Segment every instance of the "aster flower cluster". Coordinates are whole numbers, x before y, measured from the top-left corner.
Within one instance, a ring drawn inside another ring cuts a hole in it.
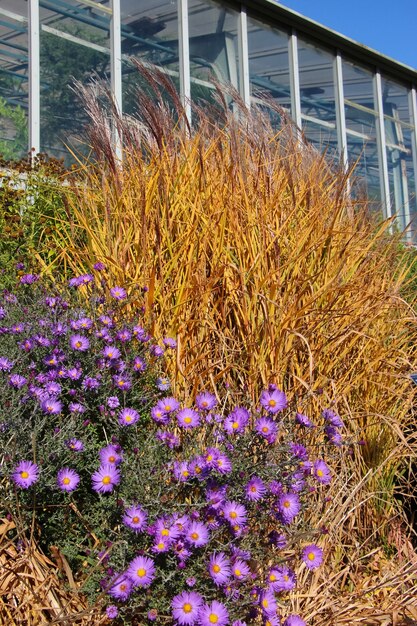
[[[304,526],[304,513],[322,501],[333,472],[322,456],[330,443],[340,447],[342,420],[329,408],[313,421],[290,404],[285,393],[273,383],[261,393],[258,406],[234,404],[230,392],[225,400],[206,390],[197,394],[193,403],[185,405],[170,390],[169,381],[161,370],[166,352],[176,348],[175,339],[165,338],[159,347],[138,320],[126,320],[104,307],[104,298],[94,294],[94,307],[76,299],[80,286],[93,287],[94,277],[88,274],[70,280],[71,294],[46,293],[38,280],[20,282],[26,299],[22,306],[14,294],[3,294],[0,340],[0,386],[9,410],[0,423],[1,472],[9,478],[11,514],[15,495],[30,512],[31,494],[36,490],[38,523],[43,530],[45,544],[59,545],[75,570],[82,561],[92,564],[85,593],[108,598],[104,609],[109,619],[128,621],[133,615],[154,622],[160,614],[171,616],[172,623],[187,626],[243,626],[255,623],[303,626],[303,617],[291,613],[288,597],[298,589],[298,569],[316,570],[324,559],[319,529]],[[314,427],[322,444],[313,455],[303,439]],[[116,305],[127,297],[125,289],[116,286],[109,291]],[[32,305],[27,298],[28,289],[34,289],[38,298]]]

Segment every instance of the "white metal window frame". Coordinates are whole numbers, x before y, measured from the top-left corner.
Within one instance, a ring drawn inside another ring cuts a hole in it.
[[[29,107],[28,124],[29,150],[34,154],[39,153],[41,144],[40,126],[40,29],[52,31],[49,27],[40,24],[39,0],[28,0],[28,16],[22,16],[0,8],[0,13],[28,25],[29,69]],[[110,46],[111,90],[115,107],[122,113],[123,108],[122,97],[121,9],[121,0],[110,0],[110,7],[101,6],[92,0],[78,0],[83,4],[93,6],[110,16]],[[381,197],[386,217],[391,217],[393,213],[390,195],[387,154],[382,96],[381,74],[378,68],[372,70],[376,111],[377,141],[381,186]],[[191,84],[189,48],[188,0],[177,0],[178,22],[180,96],[185,108],[187,117],[191,122]],[[346,129],[342,65],[343,57],[339,50],[333,52],[333,76],[335,91],[336,125],[339,155],[344,168],[348,169],[347,133],[353,132]],[[251,103],[249,65],[247,13],[246,7],[242,5],[240,9],[238,24],[239,86],[243,101],[249,108]],[[288,38],[289,65],[291,96],[291,115],[297,126],[301,129],[302,121],[299,73],[297,32],[292,30]],[[414,85],[409,91],[409,108],[411,116],[410,122],[412,142],[412,153],[415,182],[417,188],[417,89]],[[121,138],[114,135],[117,155],[121,158]]]

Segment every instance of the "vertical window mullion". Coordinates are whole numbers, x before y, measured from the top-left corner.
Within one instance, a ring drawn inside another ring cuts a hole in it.
[[[412,149],[413,164],[414,174],[414,184],[417,189],[417,91],[415,87],[410,90],[409,97],[409,106],[411,114],[411,120],[413,125],[413,129],[411,133]],[[417,212],[417,198],[414,198],[414,208]]]
[[[178,0],[178,22],[179,30],[178,34],[179,54],[180,91],[180,96],[189,122],[191,125],[191,91],[190,68],[189,41],[188,7],[188,0]]]
[[[377,115],[377,139],[378,147],[379,165],[381,172],[381,195],[386,219],[392,216],[392,210],[389,187],[388,165],[387,156],[385,133],[384,115],[382,95],[381,78],[380,72],[376,71],[374,78],[374,83],[375,99]]]
[[[240,81],[240,94],[245,104],[249,108],[250,106],[250,85],[249,62],[248,37],[247,30],[247,16],[246,7],[242,6],[240,14],[239,23],[238,51],[239,57]]]
[[[28,134],[29,142],[29,150],[35,154],[40,152],[40,30],[39,7],[39,0],[29,0],[28,5],[28,30],[29,64],[29,130]]]
[[[122,115],[123,110],[122,97],[122,70],[121,47],[121,17],[120,0],[111,0],[111,4],[112,12],[110,24],[110,43],[111,47],[110,51],[111,61],[111,91],[113,99],[113,103],[119,115]],[[116,155],[119,159],[122,157],[122,139],[118,135],[117,130],[113,129],[114,134],[113,139],[115,147]]]
[[[334,73],[335,93],[336,115],[336,123],[338,142],[339,155],[345,171],[348,170],[347,136],[346,131],[346,124],[344,100],[343,77],[341,53],[337,52],[334,61]]]
[[[301,110],[300,88],[299,77],[298,50],[297,36],[296,32],[293,30],[289,38],[289,51],[290,73],[291,95],[291,114],[298,128],[302,127]]]

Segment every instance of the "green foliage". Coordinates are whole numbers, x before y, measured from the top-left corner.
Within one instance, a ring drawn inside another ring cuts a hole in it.
[[[28,146],[28,141],[27,118],[25,112],[21,107],[17,106],[16,107],[8,105],[6,100],[0,96],[0,133],[5,131],[11,135],[10,139],[0,139],[0,154],[5,160],[9,160],[21,158],[27,152]]]

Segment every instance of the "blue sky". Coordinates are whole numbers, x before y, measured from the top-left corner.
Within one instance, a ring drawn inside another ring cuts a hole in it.
[[[281,4],[380,52],[417,69],[417,0],[351,0],[347,2],[342,0],[276,0]]]

